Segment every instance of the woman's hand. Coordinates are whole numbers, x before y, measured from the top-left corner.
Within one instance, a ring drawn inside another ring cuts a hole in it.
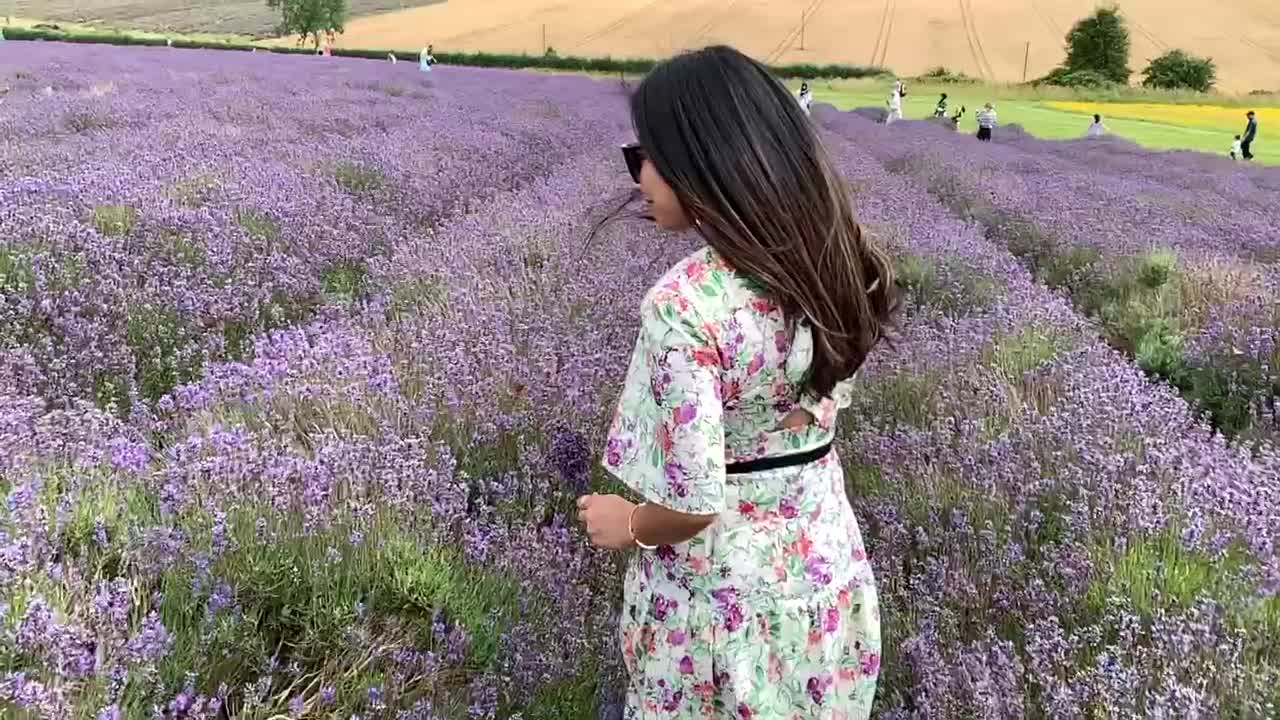
[[[632,547],[634,543],[629,526],[629,521],[635,504],[617,495],[603,495],[594,494],[580,497],[577,502],[579,519],[584,525],[592,544],[609,549],[620,550]]]

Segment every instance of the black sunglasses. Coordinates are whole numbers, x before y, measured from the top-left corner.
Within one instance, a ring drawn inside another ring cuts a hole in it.
[[[634,182],[638,184],[640,181],[641,172],[646,156],[643,147],[637,143],[629,143],[621,146],[621,148],[628,171]]]

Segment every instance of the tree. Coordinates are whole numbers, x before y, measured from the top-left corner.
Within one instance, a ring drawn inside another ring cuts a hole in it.
[[[304,43],[311,37],[316,48],[320,47],[322,35],[336,32],[343,33],[347,7],[346,0],[267,0],[268,7],[281,10],[282,19],[278,31],[284,35],[299,35],[299,45]]]
[[[1067,55],[1063,68],[1071,72],[1092,71],[1112,82],[1127,84],[1132,73],[1128,66],[1130,47],[1129,33],[1118,9],[1113,7],[1100,8],[1091,16],[1077,22],[1066,37]]]
[[[1151,61],[1142,73],[1144,77],[1142,84],[1147,87],[1163,89],[1183,89],[1206,92],[1212,89],[1216,81],[1216,65],[1212,59],[1195,56],[1179,49],[1173,49]]]

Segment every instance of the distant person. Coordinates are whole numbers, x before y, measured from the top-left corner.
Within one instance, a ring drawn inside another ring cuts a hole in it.
[[[807,83],[802,83],[798,96],[798,101],[800,106],[806,115],[810,115],[810,108],[812,101],[812,93]]]
[[[1230,151],[1230,155],[1233,160],[1239,160],[1243,152],[1241,135],[1235,135]]]
[[[942,93],[940,99],[937,104],[933,116],[936,118],[942,118],[946,116],[947,110],[947,105],[948,97],[947,93]]]
[[[896,81],[887,102],[889,108],[889,112],[885,122],[889,124],[902,119],[902,98],[906,96],[905,85],[900,81]]]
[[[1087,131],[1087,137],[1096,137],[1105,135],[1109,132],[1102,120],[1100,114],[1093,114],[1093,122],[1089,127]]]
[[[1258,127],[1255,112],[1251,110],[1246,114],[1247,118],[1247,125],[1241,141],[1241,150],[1242,156],[1245,161],[1251,161],[1254,157],[1251,151],[1251,146],[1256,137]]]
[[[950,117],[953,124],[958,130],[959,123],[965,114],[967,109],[963,104],[958,111]]]
[[[432,68],[437,62],[433,54],[433,44],[428,44],[420,53],[419,61],[420,71],[426,73],[432,72]]]
[[[992,132],[997,125],[997,113],[992,103],[988,102],[984,106],[977,114],[976,117],[979,127],[977,137],[981,141],[990,141],[992,137]]]

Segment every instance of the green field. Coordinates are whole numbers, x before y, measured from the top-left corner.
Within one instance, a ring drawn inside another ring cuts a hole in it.
[[[1205,96],[1180,96],[1135,92],[1128,96],[1100,98],[1099,110],[1112,133],[1153,148],[1170,149],[1189,149],[1225,155],[1230,147],[1233,136],[1243,131],[1245,106],[1252,99],[1230,98],[1206,100]],[[909,82],[902,109],[905,118],[923,118],[931,115],[940,93],[948,92],[951,112],[963,104],[969,108],[959,128],[965,132],[976,132],[975,112],[986,102],[993,102],[1002,125],[1018,124],[1037,137],[1060,139],[1082,137],[1092,119],[1090,113],[1066,111],[1050,107],[1048,103],[1059,100],[1078,102],[1087,98],[1076,94],[1032,91],[1021,88],[958,84],[938,85]],[[845,110],[860,107],[885,107],[891,80],[878,81],[811,82],[816,102],[828,103]],[[1228,105],[1238,110],[1238,123],[1228,125],[1229,119],[1217,120],[1219,113],[1213,115],[1214,122],[1189,122],[1179,108],[1191,102]],[[1280,165],[1280,125],[1270,129],[1264,121],[1253,150],[1258,161]],[[1168,108],[1143,119],[1108,117],[1104,104],[1129,101],[1146,103],[1165,102]],[[1277,98],[1257,98],[1257,109],[1277,107]],[[797,80],[789,84],[796,90],[800,86]]]

